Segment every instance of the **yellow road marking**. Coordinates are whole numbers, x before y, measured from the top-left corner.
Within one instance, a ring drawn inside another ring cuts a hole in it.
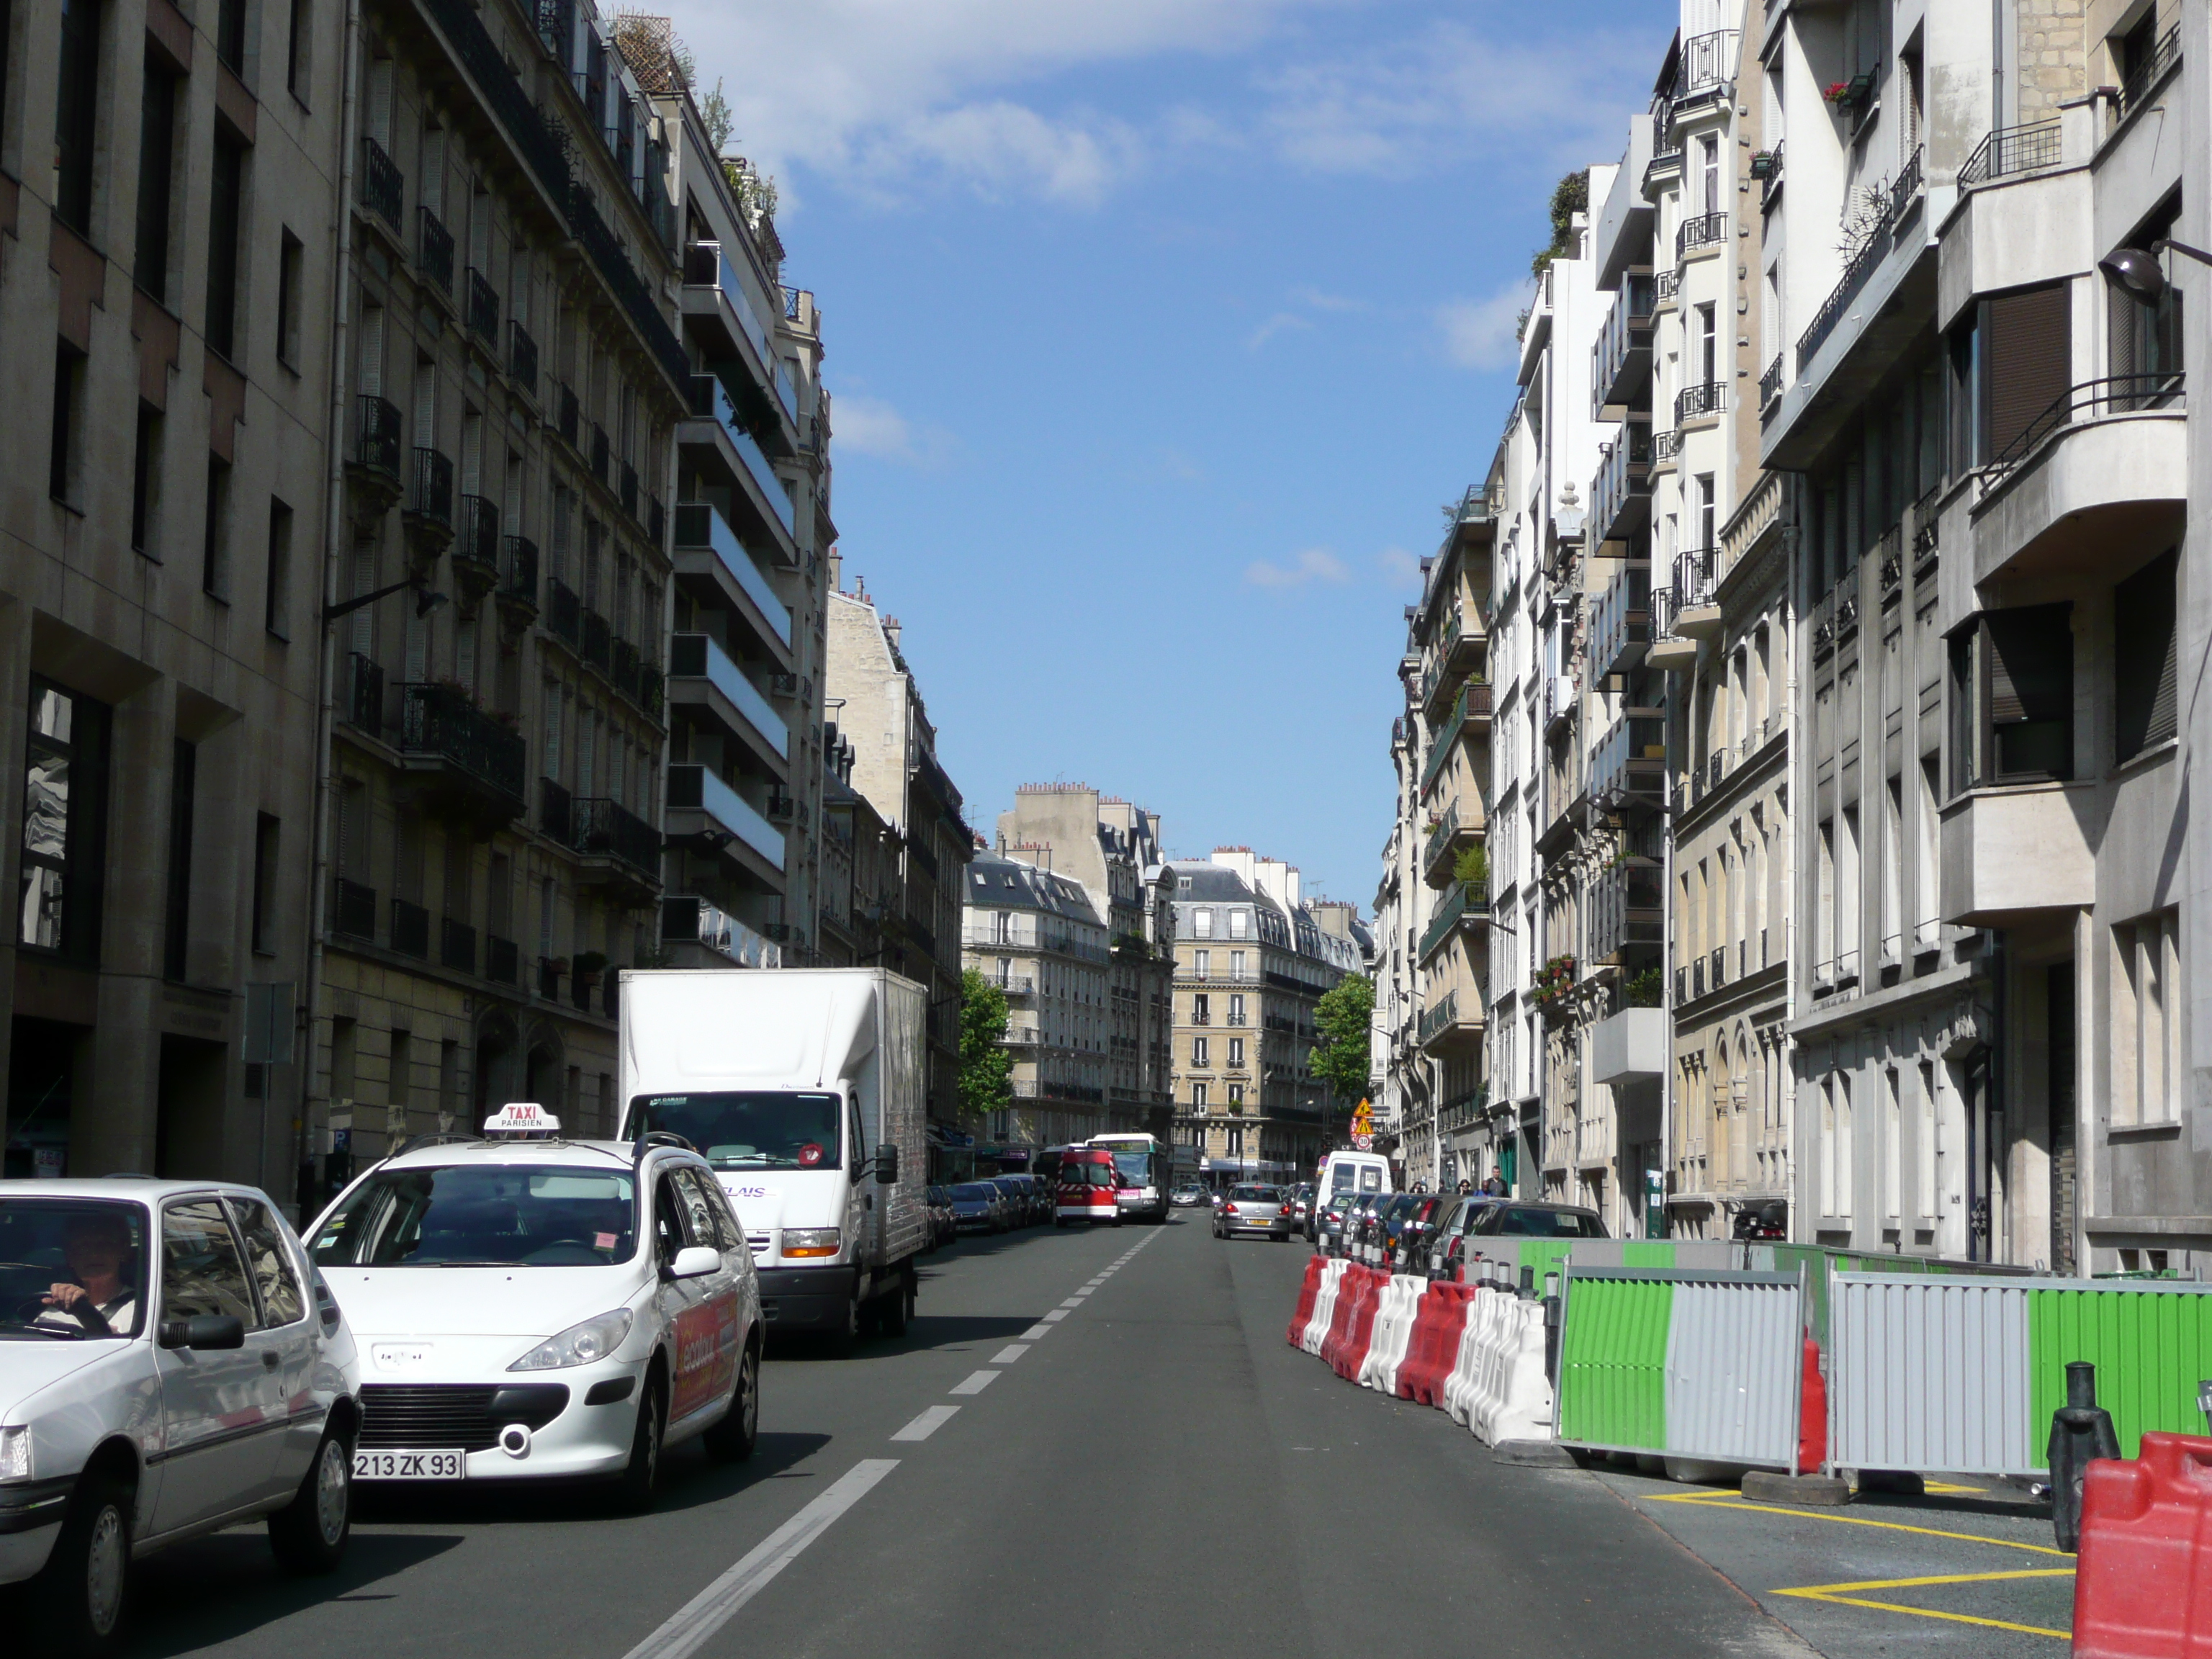
[[[2066,1553],[2054,1547],[1983,1535],[1921,1527],[1866,1517],[1828,1513],[1816,1510],[1749,1503],[1729,1494],[1689,1493],[1651,1496],[1647,1501],[1760,1512],[1881,1528],[2063,1557]]]
[[[1901,1589],[2072,1576],[2071,1567],[1974,1574],[1945,1575],[1802,1587],[1775,1589],[1771,1594],[1998,1629],[2070,1640],[2071,1632],[1995,1619],[1873,1600],[1846,1592]]]
[[[1940,1495],[1978,1494],[1985,1493],[1988,1489],[1977,1486],[1923,1480],[1923,1490],[1927,1494]]]

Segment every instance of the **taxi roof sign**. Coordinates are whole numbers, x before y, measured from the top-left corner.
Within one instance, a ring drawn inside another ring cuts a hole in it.
[[[528,1138],[553,1138],[561,1131],[559,1120],[537,1103],[509,1102],[484,1121],[483,1130],[488,1137]]]

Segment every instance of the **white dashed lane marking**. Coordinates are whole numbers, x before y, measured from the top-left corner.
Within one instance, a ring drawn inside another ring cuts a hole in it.
[[[1000,1375],[1000,1371],[990,1370],[981,1370],[975,1372],[947,1392],[954,1395],[977,1395]]]
[[[928,1407],[890,1437],[896,1442],[919,1442],[926,1440],[960,1410],[957,1407],[939,1405]]]
[[[1028,1346],[1021,1344],[1013,1344],[1002,1348],[994,1358],[991,1363],[999,1365],[1008,1364],[1019,1358],[1029,1351]]]

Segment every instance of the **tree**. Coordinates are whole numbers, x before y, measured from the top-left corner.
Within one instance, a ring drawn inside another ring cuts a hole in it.
[[[732,137],[735,125],[734,116],[725,95],[722,81],[719,77],[714,88],[698,102],[701,119],[714,155],[719,159]]]
[[[1012,1058],[1003,1044],[1008,1024],[1008,1004],[1001,989],[972,968],[963,973],[960,1023],[959,1105],[963,1117],[980,1118],[1010,1106],[1012,1097],[1011,1080]]]
[[[1325,1041],[1310,1051],[1310,1067],[1339,1099],[1352,1103],[1365,1094],[1370,1075],[1371,1021],[1375,1000],[1374,982],[1363,975],[1348,975],[1316,1001],[1315,1014],[1316,1026]]]
[[[1587,211],[1589,204],[1589,174],[1586,169],[1565,175],[1558,183],[1550,199],[1549,214],[1553,234],[1551,241],[1534,255],[1531,264],[1531,276],[1540,278],[1553,258],[1571,255],[1576,248],[1571,221],[1576,214]]]

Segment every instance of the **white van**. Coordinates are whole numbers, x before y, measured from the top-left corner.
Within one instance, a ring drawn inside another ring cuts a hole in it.
[[[1313,1203],[1309,1212],[1309,1237],[1316,1237],[1319,1214],[1333,1196],[1347,1192],[1361,1194],[1395,1191],[1389,1159],[1381,1154],[1352,1151],[1336,1151],[1326,1155],[1319,1166]]]

